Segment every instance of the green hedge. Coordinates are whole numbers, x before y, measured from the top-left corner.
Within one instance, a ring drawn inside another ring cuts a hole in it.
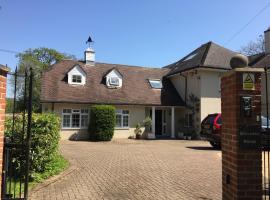
[[[110,141],[112,138],[114,133],[115,121],[115,107],[107,105],[97,105],[91,107],[90,121],[89,128],[90,140],[99,141]]]
[[[32,140],[31,138],[30,170],[32,174],[37,173],[43,172],[47,169],[47,165],[52,162],[55,158],[59,157],[58,146],[59,148],[60,134],[60,119],[56,115],[52,114],[33,114],[32,119],[32,127],[31,132]],[[18,143],[20,139],[22,133],[23,125],[23,120],[22,115],[16,115],[15,122],[15,130],[12,134],[12,118],[7,118],[5,122],[5,136],[8,136],[13,142]],[[19,157],[16,161],[18,167],[20,164],[20,160]]]

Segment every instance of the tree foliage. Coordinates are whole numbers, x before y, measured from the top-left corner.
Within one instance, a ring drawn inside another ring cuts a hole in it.
[[[240,53],[241,53],[247,56],[255,55],[256,54],[263,53],[265,51],[264,46],[264,38],[261,34],[256,40],[257,41],[251,41],[246,45],[242,47],[241,46]]]
[[[6,108],[5,112],[8,113],[12,113],[13,109],[13,100],[15,99],[11,98],[6,98]]]
[[[31,131],[32,136],[31,143],[30,168],[31,174],[45,171],[49,163],[58,157],[59,153],[58,148],[59,148],[60,134],[60,118],[53,114],[33,114],[32,118]],[[23,131],[23,115],[19,114],[15,116],[15,122],[13,127],[13,117],[8,117],[5,122],[5,136],[10,138],[11,142],[17,144],[21,144],[21,140]],[[16,171],[20,169],[21,162],[24,162],[21,158],[22,155],[19,151],[14,157],[15,166],[17,166]],[[25,125],[27,125],[27,121],[26,119]],[[24,130],[26,131],[27,126]],[[24,134],[24,139],[26,136]]]
[[[41,82],[41,78],[42,72],[55,63],[67,58],[74,58],[74,56],[61,53],[54,49],[49,48],[41,47],[42,48],[28,49],[22,53],[20,53],[16,56],[19,58],[18,71],[18,73],[23,74],[24,74],[25,70],[31,68],[33,69],[34,76],[33,85],[33,110],[37,112],[41,111],[40,100]],[[24,89],[23,84],[24,86],[24,80],[20,79],[18,79],[18,81],[19,101],[23,101],[23,98],[21,98],[23,95]],[[14,79],[12,79],[11,83],[14,87]],[[17,105],[20,106],[24,104],[20,103]]]

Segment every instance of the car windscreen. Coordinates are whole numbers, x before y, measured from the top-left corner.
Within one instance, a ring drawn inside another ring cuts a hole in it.
[[[207,124],[213,124],[215,119],[217,115],[208,115],[204,122],[202,123]]]

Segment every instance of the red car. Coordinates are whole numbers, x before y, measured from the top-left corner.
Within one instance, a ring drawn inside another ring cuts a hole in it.
[[[221,148],[221,132],[222,122],[221,115],[220,113],[216,113],[214,114],[210,114],[202,121],[201,126],[201,136],[205,138],[206,140],[210,142],[211,145],[215,148]]]

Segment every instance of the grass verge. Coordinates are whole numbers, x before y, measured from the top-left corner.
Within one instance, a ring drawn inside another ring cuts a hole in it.
[[[68,168],[69,164],[67,160],[61,155],[60,154],[56,156],[55,159],[46,165],[44,172],[38,173],[33,173],[32,176],[31,180],[29,182],[29,190],[38,184],[44,181],[50,177],[57,175],[63,171]],[[22,194],[24,193],[19,191],[24,191],[24,184],[22,183],[20,184],[19,180],[11,180],[11,183],[9,180],[7,183],[7,189],[8,193],[15,194],[14,198],[15,197],[18,197],[24,195]]]

